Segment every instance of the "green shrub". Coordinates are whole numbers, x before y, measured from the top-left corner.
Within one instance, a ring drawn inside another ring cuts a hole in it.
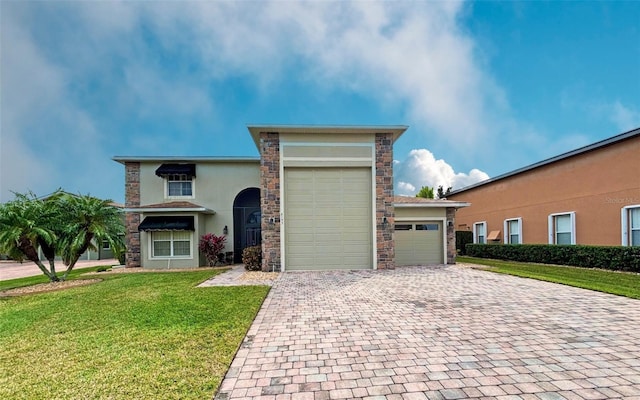
[[[209,267],[213,267],[218,263],[224,261],[224,254],[221,253],[225,246],[226,240],[226,236],[222,235],[218,236],[212,233],[207,233],[202,235],[199,242],[199,250],[204,254],[207,261]]]
[[[260,271],[262,268],[262,254],[261,245],[251,246],[244,249],[242,253],[242,261],[245,266],[245,269],[249,271]]]
[[[473,232],[469,231],[455,231],[456,249],[459,255],[465,255],[466,251],[465,246],[470,243],[473,243]]]
[[[545,245],[541,244],[521,245],[503,245],[467,244],[466,249],[466,254],[472,257],[487,258],[512,261],[541,263],[545,264],[568,265],[587,268],[596,268],[634,272],[640,272],[640,247],[612,246],[564,245]]]

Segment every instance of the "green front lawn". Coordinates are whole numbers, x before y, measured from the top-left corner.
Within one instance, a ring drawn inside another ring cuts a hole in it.
[[[220,272],[210,270],[169,273],[100,274],[100,283],[53,292],[0,299],[0,399],[193,399],[211,398],[217,389],[238,347],[268,292],[269,287],[261,286],[198,288],[194,286]],[[13,287],[21,286],[19,280],[13,280]]]
[[[495,272],[553,282],[633,298],[640,299],[640,274],[618,272],[594,269],[526,263],[477,258],[460,256],[456,258],[457,262],[483,265],[488,266],[487,270]]]

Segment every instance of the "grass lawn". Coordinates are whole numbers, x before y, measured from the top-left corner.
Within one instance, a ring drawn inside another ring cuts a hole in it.
[[[0,298],[0,399],[196,399],[211,398],[217,389],[239,345],[269,290],[267,286],[221,287],[195,288],[197,284],[220,272],[210,270],[167,273],[99,274],[103,282],[49,293]],[[21,286],[22,280],[34,283],[31,277],[3,282],[4,288]]]
[[[460,256],[456,258],[457,262],[483,265],[488,266],[489,271],[553,282],[633,298],[640,299],[640,274],[609,271],[604,270],[572,267],[504,261]]]

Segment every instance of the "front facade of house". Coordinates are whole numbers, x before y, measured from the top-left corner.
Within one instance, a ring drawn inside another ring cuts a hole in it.
[[[453,263],[455,259],[453,233],[455,209],[467,204],[448,201],[422,202],[418,200],[393,197],[393,143],[406,130],[405,126],[359,127],[313,126],[250,126],[249,130],[260,153],[260,158],[229,158],[115,157],[126,169],[127,265],[154,268],[205,266],[205,260],[197,251],[199,237],[205,233],[226,234],[228,257],[238,263],[243,248],[260,243],[263,251],[263,271],[360,269],[388,269],[400,265]]]
[[[453,192],[447,199],[470,202],[471,206],[459,211],[456,216],[456,230],[473,231],[475,243],[547,244],[622,245],[640,245],[640,128],[558,156],[487,181]]]

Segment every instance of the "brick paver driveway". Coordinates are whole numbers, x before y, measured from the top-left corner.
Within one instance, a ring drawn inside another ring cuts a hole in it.
[[[498,399],[640,399],[640,301],[549,283],[503,275],[456,266],[399,268],[394,271],[366,271],[286,273],[277,281],[258,315],[221,386],[216,398],[325,399],[352,398],[425,399],[493,398]]]

